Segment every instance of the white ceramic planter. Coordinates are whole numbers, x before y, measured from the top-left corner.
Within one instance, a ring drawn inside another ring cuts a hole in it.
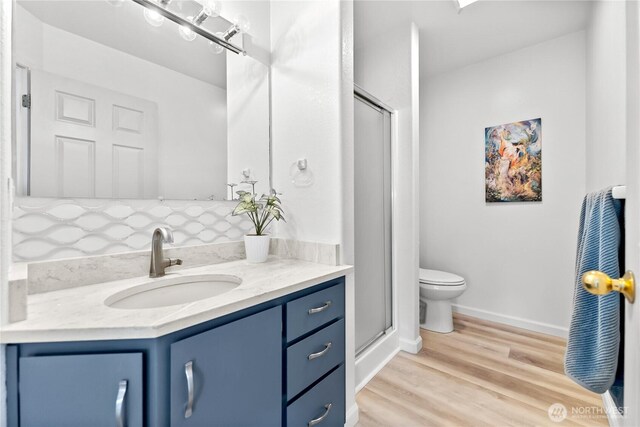
[[[270,235],[245,235],[244,237],[246,256],[247,261],[251,263],[261,263],[266,261],[269,253],[270,239]]]

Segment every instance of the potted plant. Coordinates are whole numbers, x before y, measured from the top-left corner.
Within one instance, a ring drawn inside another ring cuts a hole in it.
[[[283,212],[281,206],[281,202],[274,191],[269,195],[262,195],[260,199],[256,201],[256,194],[245,191],[237,191],[240,201],[231,214],[237,217],[237,215],[246,214],[254,225],[255,233],[245,235],[244,238],[247,261],[254,263],[258,263],[265,262],[269,254],[270,236],[264,233],[272,221],[284,220]]]

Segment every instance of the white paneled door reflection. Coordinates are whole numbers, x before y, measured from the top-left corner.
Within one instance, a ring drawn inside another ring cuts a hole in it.
[[[158,109],[155,103],[103,88],[38,70],[31,70],[31,123],[37,124],[31,130],[30,196],[42,197],[150,198],[158,194],[157,164],[158,160]]]
[[[391,220],[392,209],[391,188],[391,113],[368,98],[356,94],[354,106],[355,112],[355,332],[357,352],[361,352],[392,327]]]

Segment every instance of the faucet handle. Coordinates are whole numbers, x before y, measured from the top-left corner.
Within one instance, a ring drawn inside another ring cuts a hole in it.
[[[169,266],[180,265],[184,264],[183,263],[183,261],[181,259],[177,258],[169,258]]]

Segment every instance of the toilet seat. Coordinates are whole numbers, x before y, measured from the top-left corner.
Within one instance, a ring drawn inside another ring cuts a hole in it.
[[[461,277],[452,273],[437,270],[423,269],[421,268],[419,271],[419,280],[421,285],[449,286],[460,286],[465,284],[465,280]]]

